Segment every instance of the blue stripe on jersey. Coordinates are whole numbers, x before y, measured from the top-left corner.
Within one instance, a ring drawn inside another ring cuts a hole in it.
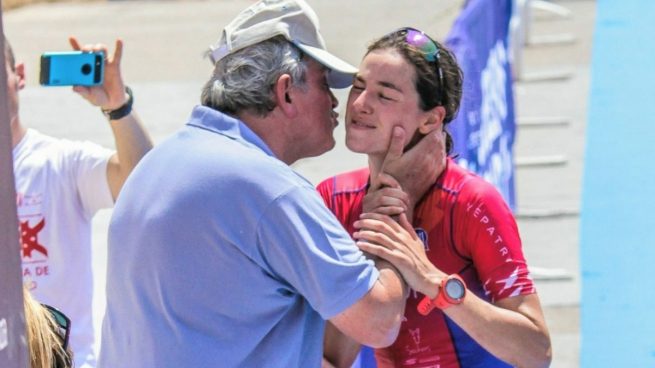
[[[510,368],[512,366],[498,359],[487,351],[476,342],[454,322],[451,319],[444,315],[448,328],[450,332],[461,367],[472,368]]]

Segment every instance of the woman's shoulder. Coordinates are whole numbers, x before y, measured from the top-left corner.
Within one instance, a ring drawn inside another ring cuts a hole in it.
[[[360,169],[347,172],[333,176],[324,180],[317,186],[320,190],[329,191],[332,193],[357,192],[365,189],[368,184],[369,172],[369,168],[362,168]]]
[[[440,185],[443,189],[455,194],[461,200],[474,198],[480,200],[491,200],[502,199],[500,192],[489,182],[477,174],[457,164],[453,159],[449,159],[446,170],[440,181]]]

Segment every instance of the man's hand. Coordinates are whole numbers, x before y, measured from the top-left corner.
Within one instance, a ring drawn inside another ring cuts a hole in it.
[[[415,205],[435,182],[437,178],[445,168],[447,155],[445,149],[445,132],[441,130],[434,130],[424,137],[409,151],[402,153],[402,145],[405,141],[400,141],[400,137],[404,137],[404,131],[399,127],[395,127],[387,155],[382,166],[381,173],[387,174],[395,178],[409,198],[409,204],[412,211]],[[397,134],[396,130],[402,130],[403,134]],[[373,178],[372,180],[371,186],[373,188]]]
[[[405,143],[405,130],[400,126],[396,126],[392,129],[392,133],[386,155],[378,173],[372,173],[370,187],[370,191],[374,191],[384,186],[390,186],[384,183],[384,178],[379,175],[384,173],[387,166],[399,160],[403,154],[403,150]]]
[[[104,81],[102,85],[90,87],[78,86],[74,86],[73,90],[78,93],[84,98],[92,104],[100,107],[104,110],[114,110],[119,108],[127,101],[128,97],[125,90],[125,86],[121,76],[120,64],[122,56],[123,46],[123,41],[117,38],[113,55],[109,55],[107,46],[102,44],[90,45],[81,46],[76,37],[70,36],[69,41],[73,49],[79,51],[103,51],[105,55],[104,76]]]
[[[396,216],[402,213],[411,212],[410,205],[410,198],[403,190],[399,182],[394,178],[384,172],[385,167],[388,163],[396,161],[402,156],[405,138],[405,132],[403,127],[397,126],[392,129],[392,134],[387,152],[380,169],[372,168],[370,174],[370,185],[366,194],[363,199],[363,213],[370,212],[384,214],[391,216]]]
[[[416,204],[434,183],[446,166],[445,137],[445,132],[435,130],[424,137],[411,149],[403,154],[405,142],[405,130],[397,125],[393,130],[387,153],[379,171],[375,173],[372,169],[370,187],[363,201],[363,212],[371,212],[394,216],[405,213],[411,224],[413,212]]]

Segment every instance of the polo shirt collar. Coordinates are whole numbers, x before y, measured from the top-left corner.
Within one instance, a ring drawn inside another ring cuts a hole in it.
[[[244,123],[238,119],[221,112],[205,106],[196,106],[193,110],[189,121],[187,125],[214,132],[235,140],[247,142],[257,147],[270,156],[275,157],[271,150],[262,139],[258,136]]]

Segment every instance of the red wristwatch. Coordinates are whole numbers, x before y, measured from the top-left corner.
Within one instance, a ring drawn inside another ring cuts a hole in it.
[[[453,305],[461,304],[466,294],[466,284],[462,278],[456,274],[452,274],[443,278],[440,284],[437,296],[432,301],[429,297],[425,296],[423,300],[418,304],[417,309],[421,315],[428,315],[435,307],[443,310]]]

